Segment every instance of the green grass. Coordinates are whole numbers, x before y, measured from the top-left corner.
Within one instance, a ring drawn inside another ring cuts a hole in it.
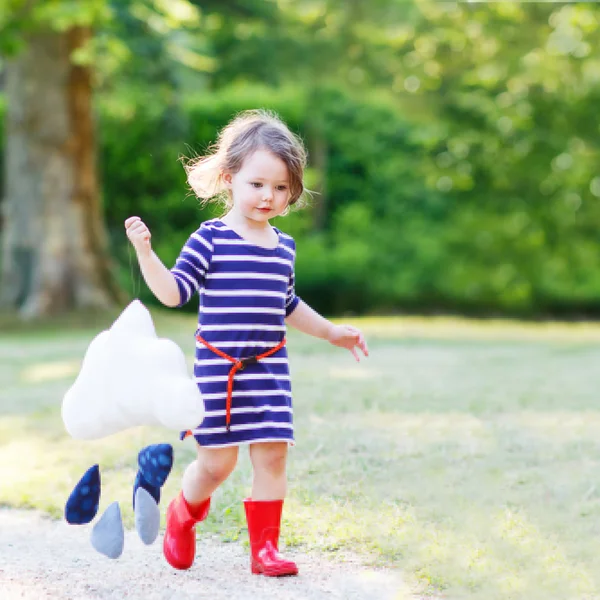
[[[591,600],[600,598],[600,414],[598,403],[600,384],[600,326],[587,324],[524,324],[503,321],[471,322],[449,319],[363,319],[372,357],[356,365],[350,355],[325,343],[291,333],[289,345],[293,375],[297,448],[291,449],[289,465],[290,492],[285,511],[283,537],[286,543],[335,555],[350,551],[363,555],[365,562],[400,568],[414,591],[446,598]],[[75,441],[66,434],[59,414],[62,396],[73,380],[90,339],[111,320],[96,320],[91,328],[14,328],[0,338],[0,504],[38,508],[60,518],[68,493],[86,468],[98,461],[103,479],[102,511],[112,500],[120,501],[127,525],[132,526],[130,499],[138,449],[149,443],[172,442],[176,451],[176,466],[162,493],[169,500],[177,491],[182,471],[195,454],[191,440],[180,443],[175,432],[143,427],[93,442]],[[246,540],[241,500],[249,491],[251,475],[246,451],[237,470],[217,493],[211,514],[202,530],[226,540]],[[194,318],[162,312],[155,314],[158,333],[176,340],[192,360]]]

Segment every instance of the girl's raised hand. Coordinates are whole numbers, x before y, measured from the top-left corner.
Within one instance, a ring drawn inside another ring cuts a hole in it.
[[[140,218],[136,216],[131,216],[125,222],[126,234],[138,254],[149,254],[151,250],[151,246],[150,242],[151,234],[148,228]]]
[[[359,355],[356,349],[358,347],[366,357],[369,354],[367,345],[364,336],[361,331],[354,327],[346,325],[334,325],[331,330],[328,339],[329,342],[336,346],[348,349],[353,355],[357,361],[361,361]]]

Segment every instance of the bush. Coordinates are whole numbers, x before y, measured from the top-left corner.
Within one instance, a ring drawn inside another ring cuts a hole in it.
[[[168,266],[172,264],[191,231],[202,221],[217,215],[217,208],[202,208],[187,188],[181,157],[201,154],[236,112],[258,106],[274,110],[305,140],[310,152],[307,180],[310,189],[326,181],[326,194],[315,194],[311,207],[276,221],[277,225],[297,238],[297,293],[323,314],[423,312],[464,312],[473,314],[560,315],[598,314],[600,305],[600,259],[593,230],[572,215],[568,203],[548,202],[518,163],[503,167],[514,181],[514,189],[502,190],[493,181],[494,160],[481,151],[480,171],[449,191],[438,190],[439,169],[434,166],[445,131],[440,127],[427,130],[401,115],[395,101],[380,97],[357,96],[334,89],[322,89],[309,95],[304,90],[290,87],[280,89],[243,85],[184,99],[181,105],[163,106],[153,102],[103,100],[100,107],[100,164],[106,220],[122,286],[131,290],[130,261],[134,260],[123,230],[123,220],[134,213],[144,217],[152,230],[154,248]],[[583,174],[580,181],[569,181],[570,188],[590,188]],[[143,285],[141,299],[154,302]],[[573,170],[564,177],[580,177]]]

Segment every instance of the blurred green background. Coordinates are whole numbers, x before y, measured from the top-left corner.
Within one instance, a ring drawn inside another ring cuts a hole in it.
[[[130,293],[132,286],[122,220],[138,213],[149,223],[157,252],[169,265],[196,224],[214,215],[189,194],[180,160],[203,152],[221,127],[239,110],[258,107],[274,109],[304,138],[311,156],[306,185],[316,192],[310,208],[284,219],[278,225],[298,238],[297,284],[300,295],[325,314],[446,313],[573,317],[597,316],[600,309],[600,255],[597,244],[600,216],[600,134],[596,112],[600,98],[600,8],[594,3],[480,3],[388,0],[335,2],[325,0],[204,2],[152,0],[125,2],[102,0],[83,2],[49,1],[25,20],[15,17],[22,2],[15,0],[0,15],[5,48],[16,52],[33,18],[61,32],[73,25],[93,26],[93,35],[75,58],[92,67],[102,201],[111,250],[121,285]]]

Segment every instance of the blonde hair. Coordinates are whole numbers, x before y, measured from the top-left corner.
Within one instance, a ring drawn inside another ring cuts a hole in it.
[[[290,197],[286,211],[292,206],[302,207],[305,193],[303,175],[306,164],[306,150],[300,138],[291,132],[287,126],[275,113],[261,109],[245,111],[239,114],[226,126],[221,130],[216,143],[211,146],[207,155],[190,160],[185,166],[188,183],[193,191],[203,204],[210,202],[223,203],[227,209],[232,207],[232,198],[227,192],[223,179],[223,172],[237,173],[241,168],[244,160],[257,150],[267,150],[282,160],[288,168]]]

